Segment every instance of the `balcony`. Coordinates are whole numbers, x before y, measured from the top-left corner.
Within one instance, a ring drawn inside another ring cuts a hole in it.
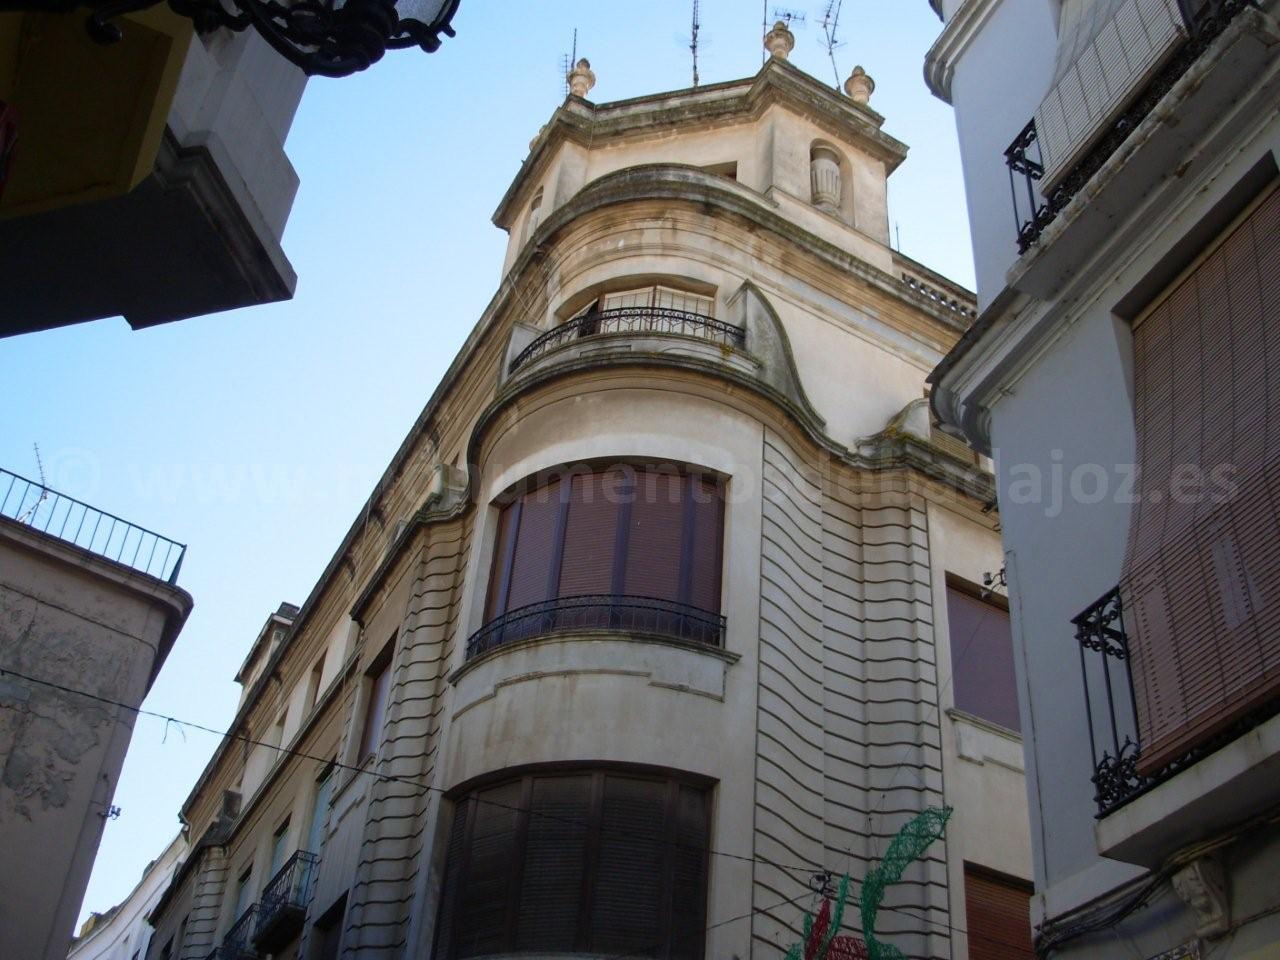
[[[1247,115],[1249,100],[1268,102],[1270,81],[1260,83],[1276,53],[1268,20],[1251,0],[1178,0],[1181,21],[1173,25],[1174,42],[1165,56],[1155,58],[1151,70],[1136,73],[1137,87],[1128,87],[1116,80],[1118,102],[1111,105],[1105,83],[1073,94],[1086,102],[1072,102],[1072,130],[1067,131],[1060,107],[1042,108],[1003,152],[1009,178],[1019,260],[1010,271],[1009,284],[1041,298],[1055,294],[1155,190],[1183,175],[1187,158],[1203,153],[1200,141],[1229,115]],[[1054,125],[1048,132],[1038,126],[1051,117]],[[1122,64],[1128,53],[1112,51]],[[1058,242],[1069,232],[1074,242]]]
[[[228,931],[221,944],[210,953],[207,960],[257,960],[260,955],[252,946],[252,935],[257,922],[259,904],[253,904],[245,910]]]
[[[185,553],[186,546],[4,469],[0,467],[0,488],[5,491],[0,500],[0,516],[134,570],[172,584],[176,582]]]
[[[723,646],[726,621],[725,616],[673,601],[620,595],[583,595],[550,600],[519,607],[493,619],[469,638],[466,649],[467,661],[505,646],[551,634],[583,632],[610,634],[635,634],[672,639],[719,648]]]
[[[1120,589],[1114,588],[1072,620],[1079,645],[1098,822],[1096,833],[1101,854],[1110,858],[1156,867],[1172,852],[1250,817],[1280,799],[1280,699],[1275,699],[1203,737],[1183,753],[1153,768],[1144,762],[1129,644]]]
[[[745,345],[745,330],[741,327],[704,315],[681,310],[648,306],[615,308],[588,313],[565,322],[540,335],[526,346],[510,361],[509,372],[513,373],[537,359],[561,347],[587,339],[595,341],[611,337],[630,337],[669,336],[693,338],[724,347],[743,349]]]
[[[265,887],[258,909],[258,916],[253,935],[253,943],[261,953],[275,954],[292,941],[303,926],[319,859],[316,854],[299,850],[278,870]]]

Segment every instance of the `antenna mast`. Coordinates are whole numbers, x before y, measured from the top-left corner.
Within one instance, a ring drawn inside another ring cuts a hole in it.
[[[832,65],[836,88],[839,89],[840,83],[839,71],[836,62],[835,51],[845,44],[836,41],[836,33],[843,0],[828,0],[824,12],[822,23],[828,55]]]
[[[692,55],[692,84],[695,88],[699,85],[698,62],[698,38],[700,26],[699,9],[699,0],[692,0],[691,40],[689,48]]]
[[[577,32],[576,26],[573,31],[573,35],[571,53],[561,55],[560,76],[563,83],[565,97],[569,94],[570,90],[569,83],[569,74],[576,63],[577,58],[576,54]]]

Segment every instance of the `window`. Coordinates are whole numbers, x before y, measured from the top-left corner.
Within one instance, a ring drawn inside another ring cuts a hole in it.
[[[311,819],[306,840],[306,850],[319,855],[324,841],[323,833],[333,789],[335,764],[330,763],[316,780],[315,791]]]
[[[345,893],[315,922],[316,935],[313,939],[312,956],[314,960],[338,960],[347,895]]]
[[[233,923],[241,918],[250,905],[250,882],[253,865],[249,864],[244,870],[237,880],[235,894],[234,909],[232,919]]]
[[[322,652],[319,658],[313,667],[309,679],[305,710],[309,713],[315,706],[321,692],[326,653]]]
[[[1007,609],[980,597],[976,589],[948,580],[947,603],[950,637],[952,684],[955,705],[960,710],[1016,731],[1020,729],[1010,621]]]
[[[609,310],[650,308],[675,310],[712,317],[714,306],[714,298],[666,286],[657,285],[605,293],[577,312],[574,317],[580,317],[590,313]]]
[[[362,732],[359,762],[362,763],[377,751],[389,693],[391,656],[395,640],[394,636],[369,670],[369,697],[367,702]]]
[[[580,773],[534,774],[474,791],[457,801],[446,862],[446,876],[439,924],[437,954],[451,960],[500,953],[586,953],[697,960],[703,956],[710,796],[703,788],[670,778],[597,771]]]
[[[268,877],[272,879],[284,864],[287,853],[287,847],[290,822],[287,818],[273,834],[269,872]]]
[[[1030,909],[1031,885],[967,864],[965,870],[966,924],[968,935],[968,955],[971,960],[1032,960],[1035,956],[1031,936]]]
[[[552,479],[501,508],[486,610],[486,621],[542,603],[577,597],[579,602],[559,605],[560,613],[577,619],[553,623],[540,613],[533,619],[507,617],[513,631],[508,640],[558,627],[625,627],[633,615],[639,628],[718,643],[723,529],[723,485],[719,480],[692,473],[624,467],[580,472]]]
[[[1273,183],[1179,280],[1147,307],[1133,324],[1135,426],[1139,482],[1132,511],[1120,591],[1124,629],[1127,634],[1141,748],[1136,770],[1150,776],[1194,746],[1267,709],[1280,691],[1280,554],[1280,432],[1275,427],[1280,411],[1280,313],[1280,189]]]

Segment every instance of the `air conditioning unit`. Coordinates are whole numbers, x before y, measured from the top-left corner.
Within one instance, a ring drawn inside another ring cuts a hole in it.
[[[1059,37],[1057,67],[1052,88],[1035,113],[1035,123],[1044,169],[1042,189],[1047,194],[1096,142],[1170,56],[1188,38],[1188,31],[1177,0],[1069,0],[1064,4]]]

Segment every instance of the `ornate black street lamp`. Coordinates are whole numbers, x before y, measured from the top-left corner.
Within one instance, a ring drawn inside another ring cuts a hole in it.
[[[381,58],[386,50],[416,46],[430,53],[440,47],[440,35],[454,36],[450,22],[461,0],[167,0],[173,11],[192,20],[202,34],[223,27],[239,32],[252,25],[276,51],[310,75],[343,77],[364,69]],[[116,42],[122,35],[112,18],[157,5],[165,0],[90,0],[85,4],[92,9],[87,25],[90,36],[102,43]],[[67,13],[82,5],[83,0],[0,0],[0,12],[26,10]]]

